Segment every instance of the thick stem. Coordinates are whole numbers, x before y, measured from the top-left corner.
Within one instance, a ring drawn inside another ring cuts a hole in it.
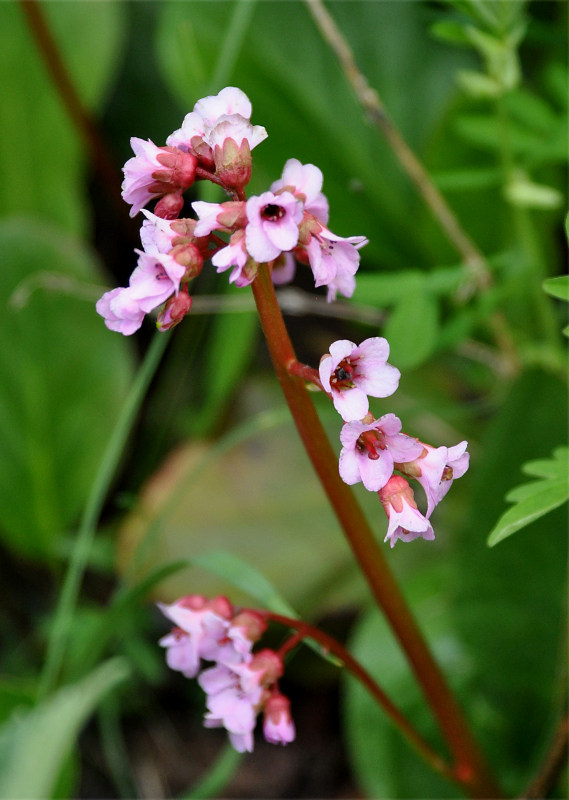
[[[450,780],[455,781],[456,777],[453,770],[431,747],[420,735],[404,715],[395,705],[375,680],[349,652],[337,640],[320,630],[300,620],[291,618],[270,612],[265,612],[264,616],[268,619],[287,626],[298,632],[285,643],[278,654],[283,655],[305,638],[309,638],[320,644],[327,653],[332,653],[340,659],[344,665],[374,698],[392,721],[407,738],[417,751],[429,764],[434,770]]]
[[[260,265],[252,289],[274,367],[299,434],[360,567],[379,606],[387,618],[409,661],[419,683],[431,707],[455,761],[455,775],[473,797],[497,797],[501,795],[470,732],[467,724],[403,597],[369,525],[351,490],[339,477],[337,460],[302,380],[291,375],[289,369],[296,359],[276,298],[267,265]]]

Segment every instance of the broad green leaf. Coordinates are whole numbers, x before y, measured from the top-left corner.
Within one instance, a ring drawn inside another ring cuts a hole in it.
[[[460,791],[432,771],[414,751],[361,684],[346,672],[344,680],[344,716],[349,757],[360,787],[369,798],[460,797]],[[376,610],[370,610],[357,623],[348,644],[350,651],[362,664],[426,739],[442,753],[445,749],[433,719],[408,665],[385,620]],[[406,594],[441,667],[453,682],[455,688],[466,685],[471,674],[472,665],[454,630],[445,587],[449,577],[447,563],[444,568],[435,565],[430,572],[423,571],[420,578],[406,582]],[[477,698],[471,694],[471,704],[476,706]]]
[[[554,297],[567,301],[569,301],[569,276],[565,275],[546,279],[542,285],[543,288],[546,293]]]
[[[0,28],[2,32],[2,47],[0,51],[0,80],[3,90],[0,112],[0,209],[0,213],[35,214],[77,233],[85,229],[87,218],[84,190],[85,155],[84,147],[40,56],[19,4],[11,0],[0,4]],[[52,2],[39,5],[82,104],[92,113],[101,107],[122,53],[124,9],[120,3],[64,3]],[[117,168],[117,180],[120,184],[120,173]]]
[[[535,520],[563,504],[569,499],[569,488],[566,481],[561,482],[555,481],[544,481],[540,492],[533,492],[528,496],[518,501],[516,505],[503,514],[488,537],[488,545],[493,546],[522,528],[526,527]]]
[[[563,446],[556,449],[553,454],[553,459],[529,461],[522,466],[522,471],[527,474],[538,477],[565,478],[569,477],[568,473],[569,471],[569,448]]]
[[[501,542],[500,547],[488,548],[485,541],[504,509],[504,496],[519,482],[521,464],[546,458],[567,436],[567,392],[563,382],[540,370],[525,372],[500,395],[497,410],[473,451],[468,476],[472,503],[452,528],[452,541],[457,560],[457,577],[452,586],[452,607],[457,627],[474,667],[471,691],[494,711],[494,721],[476,725],[477,737],[504,784],[504,792],[514,794],[537,774],[543,761],[542,741],[552,735],[556,708],[564,690],[563,654],[566,625],[567,508],[560,507],[537,519],[524,531]]]
[[[207,435],[219,418],[239,380],[243,376],[254,353],[255,341],[259,331],[258,318],[256,312],[233,314],[219,314],[213,322],[208,344],[202,355],[200,370],[200,386],[201,398],[200,409],[189,421],[188,432],[197,435]],[[234,294],[243,290],[230,287],[227,292]]]
[[[128,677],[129,671],[123,659],[114,659],[100,666],[79,683],[64,687],[38,707],[15,715],[0,730],[0,797],[13,800],[50,797],[64,762],[71,751],[80,730],[104,696]]]
[[[525,473],[535,476],[544,478],[544,480],[518,486],[508,492],[506,500],[517,504],[502,515],[489,535],[487,544],[491,547],[530,523],[561,505],[569,498],[569,448],[561,447],[554,452],[554,459],[548,461],[544,460],[530,461],[523,465],[522,469]]]
[[[435,297],[430,294],[425,285],[417,291],[410,292],[397,304],[384,329],[385,335],[390,344],[390,359],[401,368],[408,369],[414,368],[428,359],[433,352],[437,342],[438,328],[438,305]]]
[[[0,337],[11,345],[2,349],[0,356],[0,433],[3,445],[0,455],[0,520],[3,541],[17,553],[36,558],[55,557],[59,536],[75,522],[86,497],[107,440],[118,416],[132,373],[132,360],[128,341],[107,330],[93,307],[98,292],[99,266],[93,255],[76,240],[61,232],[28,220],[12,220],[0,223],[0,244],[3,264],[0,273],[0,300],[3,310],[0,320]],[[46,288],[35,290],[22,307],[13,305],[14,294],[41,271],[57,274],[70,283],[72,293]],[[90,288],[93,299],[87,303],[80,294]]]
[[[247,593],[264,607],[276,613],[297,618],[297,614],[287,601],[281,596],[267,578],[249,564],[227,551],[215,551],[206,553],[193,559],[193,564],[213,573],[227,581],[231,585]]]

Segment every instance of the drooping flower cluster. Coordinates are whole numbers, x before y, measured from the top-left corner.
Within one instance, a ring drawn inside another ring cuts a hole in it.
[[[278,682],[284,671],[283,659],[276,651],[266,648],[253,653],[253,646],[267,629],[266,621],[259,613],[249,610],[238,612],[224,596],[209,601],[201,595],[190,595],[181,598],[171,605],[159,604],[160,611],[176,625],[172,631],[159,641],[166,650],[166,659],[168,666],[189,678],[197,677],[199,684],[206,694],[206,712],[203,723],[207,727],[224,727],[234,748],[239,752],[252,751],[254,744],[253,734],[258,714],[263,712],[263,730],[265,738],[269,743],[286,745],[295,739],[295,728],[290,713],[290,703],[287,697],[279,691]],[[204,661],[213,662],[213,666],[205,667]]]
[[[369,396],[383,398],[392,395],[398,387],[400,372],[388,363],[389,346],[385,338],[375,337],[363,341],[359,346],[348,340],[340,340],[333,343],[321,360],[319,370],[321,384],[331,397],[344,422],[340,435],[342,446],[339,462],[340,477],[350,486],[361,481],[367,490],[377,492],[389,520],[388,530],[385,539],[393,546],[397,540],[410,541],[418,537],[430,540],[435,539],[430,517],[435,507],[447,493],[454,479],[462,476],[468,468],[469,458],[465,441],[453,447],[432,447],[402,432],[402,423],[394,413],[388,413],[377,419],[369,412]],[[425,516],[418,510],[411,487],[404,476],[415,478],[424,489],[427,500],[427,508]],[[402,474],[395,476],[394,469]]]
[[[236,87],[227,87],[216,95],[200,99],[184,120],[181,128],[170,135],[162,147],[135,137],[130,140],[135,156],[125,163],[122,198],[131,205],[131,217],[142,211],[146,216],[141,231],[142,250],[137,250],[138,265],[126,286],[106,292],[96,305],[109,329],[130,335],[140,327],[146,314],[164,305],[157,322],[159,330],[167,330],[179,322],[190,310],[189,282],[199,274],[208,258],[220,273],[231,269],[229,280],[242,288],[255,279],[259,262],[269,264],[275,284],[292,280],[296,261],[310,265],[317,287],[327,286],[327,300],[334,300],[338,292],[347,297],[353,294],[359,261],[359,249],[368,242],[364,236],[341,237],[328,230],[328,203],[322,192],[323,175],[316,166],[291,159],[286,162],[281,178],[272,184],[269,191],[247,198],[244,190],[251,177],[252,163],[251,151],[267,137],[265,128],[251,123],[252,106],[246,95]],[[223,203],[193,202],[192,207],[199,220],[178,218],[184,206],[184,192],[198,180],[208,180],[220,186],[231,199]],[[143,208],[152,200],[157,200],[153,214]]]

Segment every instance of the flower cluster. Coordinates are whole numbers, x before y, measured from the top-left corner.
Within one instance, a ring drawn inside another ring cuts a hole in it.
[[[339,473],[345,483],[352,485],[361,481],[367,490],[377,492],[389,520],[388,530],[385,539],[393,546],[397,540],[410,541],[418,537],[430,540],[435,539],[430,517],[435,507],[447,493],[454,479],[462,476],[468,468],[469,458],[465,441],[453,447],[432,447],[402,432],[402,423],[394,413],[388,413],[377,419],[369,412],[369,396],[383,398],[392,395],[398,387],[400,375],[399,370],[387,363],[389,344],[383,337],[368,338],[359,345],[347,340],[335,341],[321,360],[319,370],[321,384],[331,397],[335,407],[344,421],[340,436],[342,447],[339,463]],[[415,478],[424,489],[427,500],[427,508],[425,516],[418,510],[411,487],[404,476]],[[394,470],[402,474],[395,475]]]
[[[263,733],[269,743],[285,745],[295,739],[295,728],[290,713],[290,703],[287,697],[279,691],[278,682],[284,671],[283,658],[276,652],[266,648],[253,653],[252,648],[266,630],[267,625],[260,613],[250,610],[237,611],[226,598],[221,596],[209,601],[201,595],[188,595],[169,605],[159,604],[159,609],[177,626],[159,641],[166,650],[166,659],[168,666],[189,678],[197,677],[199,684],[206,694],[206,712],[204,722],[205,727],[224,727],[228,732],[231,743],[238,752],[252,751],[254,743],[253,734],[258,714],[263,711]],[[203,661],[213,662],[213,666],[204,667]]]
[[[276,284],[292,280],[296,260],[311,267],[317,287],[327,286],[327,300],[334,300],[338,292],[347,297],[353,295],[360,248],[368,242],[364,236],[340,237],[328,229],[328,202],[322,191],[323,175],[316,166],[291,159],[286,162],[280,179],[261,195],[246,198],[244,189],[251,177],[252,163],[251,151],[267,137],[265,128],[251,123],[252,105],[242,90],[228,86],[216,95],[200,99],[184,120],[181,128],[170,135],[162,147],[138,138],[130,139],[135,156],[125,163],[122,197],[131,207],[131,217],[142,211],[146,217],[141,230],[142,250],[138,250],[138,264],[127,285],[105,293],[96,306],[109,329],[130,335],[140,327],[146,314],[164,305],[157,322],[159,330],[167,330],[179,322],[190,310],[189,282],[199,275],[207,258],[219,272],[231,270],[229,280],[240,287],[249,285],[255,277],[259,263],[268,263]],[[199,219],[178,218],[184,206],[184,192],[198,180],[208,180],[220,186],[231,199],[223,203],[194,202],[191,206]],[[157,200],[153,214],[143,208],[152,200]]]

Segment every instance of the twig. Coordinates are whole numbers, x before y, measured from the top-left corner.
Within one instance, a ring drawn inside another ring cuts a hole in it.
[[[569,714],[567,713],[560,721],[554,736],[552,744],[540,772],[521,796],[520,800],[533,800],[546,798],[555,785],[568,758],[569,736]]]
[[[360,103],[372,124],[379,128],[385,136],[402,166],[415,185],[451,243],[462,257],[469,271],[473,288],[478,289],[486,289],[492,282],[492,275],[486,259],[463,229],[454,213],[415,154],[406,143],[397,127],[388,115],[377,91],[369,85],[367,79],[358,68],[349,45],[321,0],[305,0],[309,10],[323,36],[335,54]]]

